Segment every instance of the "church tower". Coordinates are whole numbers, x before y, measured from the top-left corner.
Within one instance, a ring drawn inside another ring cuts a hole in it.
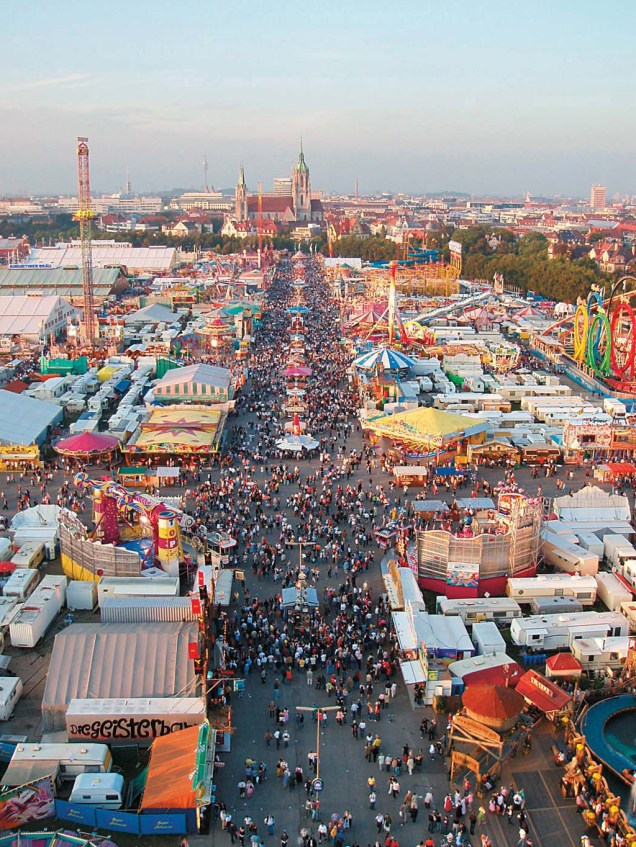
[[[302,139],[298,161],[294,168],[292,176],[292,196],[296,221],[311,221],[311,191],[309,170],[305,161],[302,143]]]
[[[247,186],[246,186],[243,163],[240,165],[239,177],[235,192],[235,216],[237,221],[240,222],[248,220]]]

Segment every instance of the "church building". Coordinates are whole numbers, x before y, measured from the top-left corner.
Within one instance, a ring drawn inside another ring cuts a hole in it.
[[[324,217],[322,202],[311,197],[311,187],[309,169],[305,161],[302,143],[298,160],[293,169],[291,180],[291,194],[261,194],[261,212],[263,221],[273,221],[277,223],[291,225],[298,223],[311,223],[322,224]],[[245,179],[244,169],[241,164],[238,181],[235,192],[235,216],[237,221],[248,221],[257,223],[259,215],[259,195],[249,195]]]

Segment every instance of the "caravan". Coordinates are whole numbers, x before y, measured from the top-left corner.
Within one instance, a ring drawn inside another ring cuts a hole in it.
[[[459,615],[467,626],[477,622],[486,621],[504,622],[508,623],[514,618],[522,616],[522,611],[519,604],[515,599],[499,598],[451,599],[438,595],[436,601],[436,613],[444,615]]]
[[[567,649],[573,641],[580,638],[611,637],[625,636],[629,634],[629,622],[622,614],[611,612],[588,612],[569,615],[557,615],[535,616],[512,620],[510,632],[512,641],[518,646],[546,650]]]
[[[540,598],[569,597],[577,600],[584,606],[593,606],[596,600],[597,592],[597,583],[594,576],[583,576],[564,574],[546,574],[534,577],[520,578],[509,578],[507,583],[506,594],[520,604],[531,604],[535,600]]]
[[[117,810],[123,805],[124,779],[120,773],[105,773],[101,774],[83,773],[76,777],[70,797],[70,803],[89,804],[93,807]]]
[[[544,529],[541,535],[542,540],[541,551],[545,562],[561,571],[568,573],[577,573],[588,576],[594,576],[598,572],[599,564],[599,559],[597,555],[577,544],[573,544],[566,538],[548,530]]]

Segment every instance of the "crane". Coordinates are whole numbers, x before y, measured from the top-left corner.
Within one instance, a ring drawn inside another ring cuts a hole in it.
[[[86,343],[90,346],[95,342],[96,328],[93,277],[92,252],[92,221],[95,216],[91,209],[89,166],[89,156],[88,137],[78,137],[77,155],[78,159],[78,210],[73,219],[79,222],[82,265],[83,291],[84,323],[84,332]]]

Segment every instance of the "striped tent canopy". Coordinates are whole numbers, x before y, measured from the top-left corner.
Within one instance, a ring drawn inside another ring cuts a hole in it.
[[[413,359],[399,351],[386,347],[380,347],[358,357],[354,362],[355,367],[364,370],[373,370],[379,366],[386,370],[401,370],[413,368],[414,363]]]

